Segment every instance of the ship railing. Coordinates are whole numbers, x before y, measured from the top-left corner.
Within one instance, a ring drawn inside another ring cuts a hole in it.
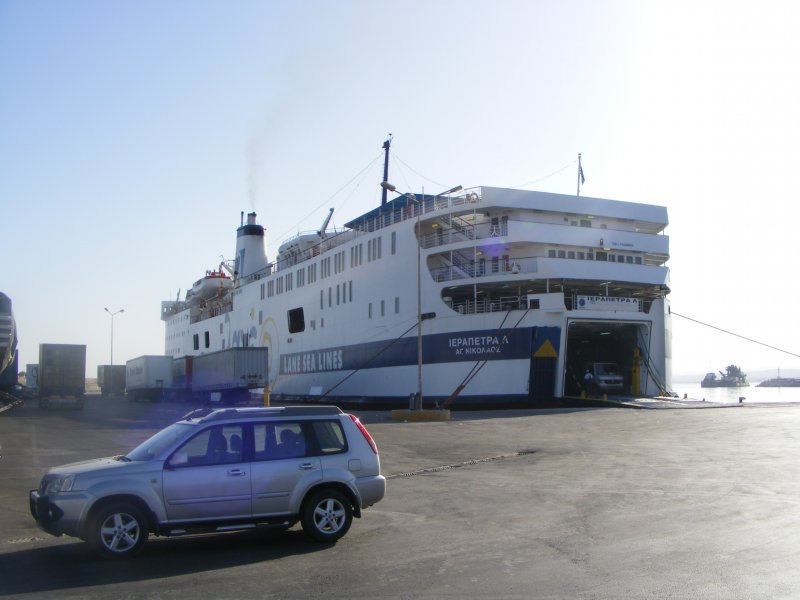
[[[465,241],[469,241],[503,237],[508,235],[507,223],[493,224],[488,222],[480,224],[470,225],[468,229],[463,226],[456,226],[454,221],[453,226],[437,228],[434,233],[426,234],[423,239],[423,248],[430,248]]]
[[[371,219],[359,222],[356,228],[337,231],[312,247],[293,253],[288,253],[269,266],[279,271],[316,257],[348,241],[410,219],[414,219],[425,214],[461,206],[481,203],[481,188],[474,188],[458,196],[445,196],[427,197],[421,202],[382,213]],[[424,236],[422,243],[427,247],[432,247],[461,240],[474,240],[474,233],[469,231],[470,225],[464,226],[459,223],[451,228],[452,234],[447,241],[438,242],[435,234]],[[245,279],[243,283],[250,283],[271,273],[262,271],[259,277],[252,275]],[[307,235],[307,232],[296,236],[288,241]]]
[[[219,304],[215,304],[211,306],[193,308],[190,314],[190,323],[196,323],[231,312],[233,308],[232,302],[224,302]]]
[[[538,265],[537,258],[516,259],[512,258],[494,261],[483,258],[478,260],[468,259],[456,252],[452,252],[451,265],[431,269],[432,278],[437,282],[444,282],[461,279],[489,277],[496,277],[503,274],[509,274],[513,275],[538,273]]]
[[[495,299],[470,299],[448,302],[449,306],[454,310],[460,314],[476,314],[498,312],[506,312],[510,310],[523,310],[527,308],[527,299],[523,296],[508,296]]]
[[[522,295],[520,296],[503,296],[491,299],[477,299],[469,298],[462,300],[445,300],[449,307],[460,314],[475,314],[497,312],[505,312],[511,310],[524,310],[528,308],[528,300],[527,296]],[[564,297],[564,308],[567,310],[578,310],[577,294],[572,294]],[[642,313],[646,312],[651,301],[646,301],[639,298],[638,307],[638,312]]]
[[[476,204],[481,202],[481,188],[473,188],[457,196],[427,196],[418,203],[410,203],[406,206],[390,211],[386,211],[371,219],[359,222],[358,227],[355,231],[361,234],[370,233],[397,223],[411,219],[415,219],[419,216],[438,211],[446,210],[461,206]]]

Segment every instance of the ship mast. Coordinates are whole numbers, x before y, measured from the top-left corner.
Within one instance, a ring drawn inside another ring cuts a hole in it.
[[[383,182],[388,182],[389,151],[392,139],[392,134],[389,134],[387,139],[382,146],[385,152],[384,168],[383,177]],[[388,191],[386,187],[383,187],[382,192],[382,197],[381,206],[385,205],[387,201],[387,193]]]

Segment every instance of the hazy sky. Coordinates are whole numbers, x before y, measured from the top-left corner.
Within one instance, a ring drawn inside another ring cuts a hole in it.
[[[88,375],[109,361],[110,319],[104,308],[126,310],[114,319],[114,362],[165,351],[160,305],[233,253],[240,212],[255,210],[267,230],[269,258],[287,235],[318,228],[331,206],[338,226],[380,202],[381,144],[389,132],[395,135],[390,179],[400,189],[437,191],[456,185],[514,187],[575,194],[577,153],[582,152],[586,182],[581,195],[667,205],[673,311],[800,354],[795,312],[800,290],[794,239],[799,237],[797,179],[800,151],[800,7],[796,2],[414,0],[392,1],[73,1],[0,0],[0,216],[3,228],[0,289],[12,298],[20,336],[20,363],[37,362],[39,343],[86,343]],[[734,363],[746,370],[800,368],[800,360],[673,317],[674,373],[701,373]]]

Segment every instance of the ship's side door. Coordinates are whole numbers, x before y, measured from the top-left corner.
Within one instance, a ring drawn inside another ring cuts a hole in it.
[[[234,518],[248,518],[251,514],[250,464],[246,462],[243,447],[244,432],[242,424],[226,424],[207,427],[178,448],[166,462],[163,475],[163,496],[169,521],[185,521],[216,520]]]

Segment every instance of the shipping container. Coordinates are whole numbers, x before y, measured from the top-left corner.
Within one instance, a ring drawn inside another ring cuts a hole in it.
[[[126,361],[126,394],[130,400],[147,400],[154,401],[161,400],[169,391],[172,385],[172,357],[160,355],[145,355]]]
[[[38,388],[38,363],[27,363],[26,366],[26,386],[29,388],[34,389]]]
[[[177,400],[190,400],[192,396],[192,386],[193,356],[185,356],[183,357],[175,358],[172,363],[172,387],[171,396]]]
[[[126,365],[98,365],[97,370],[97,384],[103,395],[113,395],[124,392],[126,382]]]
[[[268,349],[264,347],[255,347],[249,348],[237,347],[193,357],[192,378],[192,389],[195,395],[204,400],[217,400],[227,402],[248,401],[250,397],[248,390],[268,385]]]
[[[81,407],[85,390],[85,381],[86,345],[70,344],[40,344],[39,349],[38,379],[39,393],[39,403],[42,408],[52,400],[65,398],[76,400]]]

